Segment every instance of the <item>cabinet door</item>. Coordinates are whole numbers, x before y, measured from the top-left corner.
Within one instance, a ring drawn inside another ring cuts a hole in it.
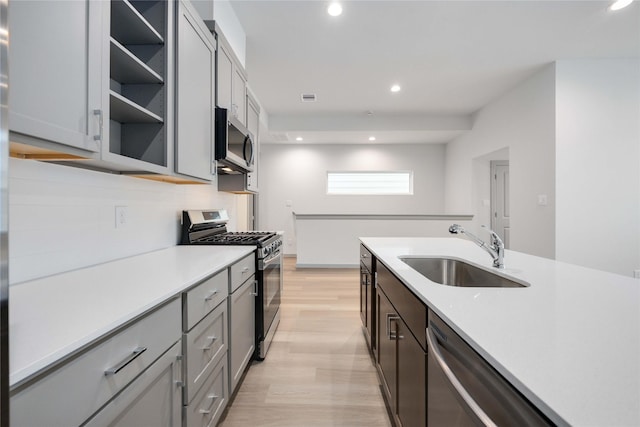
[[[368,329],[367,306],[367,301],[369,282],[369,275],[368,271],[361,262],[360,269],[360,316],[364,327]]]
[[[217,85],[217,106],[230,110],[232,109],[232,97],[233,75],[233,64],[231,55],[227,46],[223,43],[219,43],[216,59]]]
[[[398,402],[397,415],[403,426],[426,426],[426,358],[427,354],[416,340],[407,326],[402,320],[398,320],[397,325],[398,329],[397,338],[398,354],[397,352],[398,374]]]
[[[199,178],[211,180],[215,170],[213,158],[214,142],[215,58],[215,43],[210,33],[200,22],[190,5],[181,1],[178,6],[177,57],[177,124],[176,159],[176,172]]]
[[[181,377],[180,360],[180,344],[175,344],[172,348],[157,360],[154,364],[85,424],[88,427],[107,426],[132,427],[148,426],[167,427],[179,427],[181,423],[181,392],[180,381]]]
[[[250,278],[230,296],[230,314],[231,318],[230,325],[231,330],[230,337],[230,395],[234,391],[245,369],[252,357],[255,347],[255,317],[256,281]]]
[[[11,36],[11,48],[9,54],[9,73],[11,80],[9,122],[11,131],[95,152],[99,151],[100,117],[94,111],[103,110],[101,98],[101,79],[102,67],[100,53],[100,46],[104,31],[101,25],[102,7],[108,7],[108,3],[91,1],[22,1],[9,2],[9,29]]]
[[[259,154],[260,150],[259,133],[259,109],[257,102],[253,101],[249,95],[247,95],[247,102],[246,106],[247,116],[246,120],[247,122],[247,127],[251,134],[254,142],[254,157],[253,172],[247,174],[247,189],[251,191],[257,192],[259,188],[258,183]]]
[[[246,113],[246,80],[239,67],[234,65],[232,92],[232,112],[243,125],[247,126]]]
[[[378,310],[377,315],[378,323],[377,327],[378,335],[377,343],[378,357],[378,366],[381,373],[384,391],[386,395],[393,414],[397,413],[397,357],[396,340],[398,324],[397,320],[399,319],[393,307],[383,292],[377,292],[377,304]]]

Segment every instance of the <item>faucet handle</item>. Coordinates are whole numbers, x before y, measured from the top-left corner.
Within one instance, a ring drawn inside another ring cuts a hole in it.
[[[491,237],[491,242],[493,246],[498,247],[504,248],[504,244],[501,238],[496,232],[489,228],[485,225],[481,225],[481,227],[485,229],[490,233]]]

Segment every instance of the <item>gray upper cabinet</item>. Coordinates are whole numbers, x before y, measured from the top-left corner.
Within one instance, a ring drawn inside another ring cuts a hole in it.
[[[216,64],[217,72],[217,94],[216,105],[220,107],[228,109],[233,116],[237,117],[242,124],[247,126],[247,102],[246,98],[247,94],[247,77],[244,69],[235,55],[228,42],[222,33],[219,27],[215,25],[215,29],[218,45]]]
[[[240,122],[247,126],[247,121],[246,112],[247,80],[242,69],[238,65],[234,67],[232,95],[232,111],[234,115],[236,115]]]
[[[11,80],[11,89],[9,93],[9,117],[10,129],[14,134],[13,140],[20,140],[20,136],[25,135],[94,152],[99,151],[100,117],[97,112],[101,110],[101,89],[102,69],[100,59],[100,47],[103,31],[101,16],[108,3],[89,1],[68,1],[62,2],[15,0],[9,3],[11,45],[9,65]]]
[[[253,138],[255,154],[254,155],[254,164],[253,171],[247,174],[247,190],[257,193],[259,189],[258,180],[259,159],[260,147],[259,130],[260,124],[259,120],[260,114],[260,108],[257,102],[247,90],[246,115],[246,125]]]
[[[217,37],[218,43],[218,48],[216,60],[217,81],[217,96],[216,105],[220,107],[225,108],[231,111],[232,99],[233,73],[233,63],[230,48],[220,40],[224,39],[218,33]]]
[[[11,23],[11,52],[10,56],[11,90],[9,103],[12,141],[37,146],[60,155],[52,160],[65,159],[64,154],[79,156],[76,165],[87,164],[116,171],[167,174],[172,173],[173,159],[173,3],[159,0],[66,1],[62,2],[15,0],[10,3]]]
[[[215,39],[189,3],[180,1],[178,5],[177,24],[177,74],[176,101],[177,106],[176,117],[177,134],[176,145],[176,172],[205,180],[213,180],[215,171],[214,150],[215,73]]]
[[[162,1],[112,0],[108,16],[109,30],[103,46],[103,64],[109,64],[109,78],[103,96],[109,103],[105,106],[103,136],[104,141],[102,153],[103,159],[119,163],[130,169],[138,168],[149,172],[166,173],[170,171],[172,139],[171,116],[172,112],[170,92],[172,87],[171,34],[173,10],[170,3]]]

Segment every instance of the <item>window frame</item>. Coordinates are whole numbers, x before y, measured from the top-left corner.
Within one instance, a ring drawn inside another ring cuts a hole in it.
[[[327,171],[326,178],[326,194],[330,196],[340,196],[344,195],[351,196],[409,196],[414,194],[414,172],[411,170],[370,170],[366,171],[342,170],[337,171]],[[403,174],[407,176],[408,182],[408,188],[407,192],[386,192],[382,191],[374,192],[359,192],[355,191],[343,192],[331,192],[330,183],[330,178],[332,174],[346,174],[357,175],[359,174],[364,175],[368,174],[387,175],[394,175]]]

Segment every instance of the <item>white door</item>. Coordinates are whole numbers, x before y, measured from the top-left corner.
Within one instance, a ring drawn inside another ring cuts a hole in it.
[[[509,165],[508,161],[491,161],[491,227],[502,239],[506,248],[510,248],[510,221],[509,198]]]

